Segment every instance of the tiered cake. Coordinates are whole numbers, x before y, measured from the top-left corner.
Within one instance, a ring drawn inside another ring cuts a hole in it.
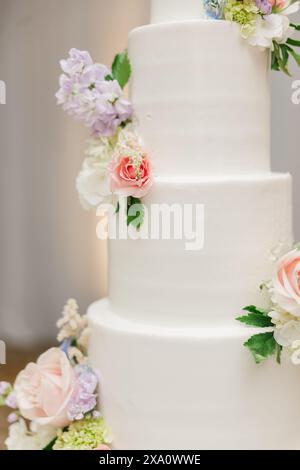
[[[258,367],[242,344],[251,332],[233,320],[243,306],[263,302],[258,287],[261,281],[270,278],[272,251],[280,244],[287,252],[292,242],[291,199],[291,177],[286,174],[275,174],[270,171],[270,102],[268,54],[248,45],[240,36],[237,26],[228,22],[203,20],[201,0],[152,0],[152,24],[135,29],[130,36],[129,50],[133,73],[131,96],[140,124],[140,131],[153,162],[155,181],[144,203],[149,207],[153,203],[205,204],[205,247],[199,251],[186,251],[181,240],[116,240],[109,243],[109,298],[92,305],[89,312],[92,330],[91,353],[93,366],[101,371],[101,408],[114,436],[114,444],[117,449],[277,449],[296,448],[300,442],[299,428],[300,414],[299,400],[300,376],[297,368],[285,363],[280,369],[272,359]]]

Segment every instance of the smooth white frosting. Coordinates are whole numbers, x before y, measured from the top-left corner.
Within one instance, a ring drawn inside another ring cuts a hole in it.
[[[179,21],[197,19],[205,18],[205,14],[203,4],[203,0],[151,0],[151,23],[157,23],[173,21]]]
[[[213,175],[258,173],[270,170],[270,102],[268,54],[248,45],[240,36],[237,25],[222,21],[191,21],[147,26],[136,29],[131,33],[129,41],[129,52],[133,70],[132,79],[131,97],[140,125],[140,131],[152,161],[155,174],[159,176],[186,175]]]
[[[257,367],[249,352],[242,345],[255,330],[237,326],[230,328],[164,328],[158,325],[151,327],[120,318],[108,309],[107,301],[102,301],[91,306],[89,315],[92,331],[90,354],[93,365],[101,371],[100,402],[101,409],[113,433],[115,449],[184,449],[277,449],[299,449],[299,428],[300,412],[299,401],[300,375],[298,369],[286,359],[280,368],[273,359]],[[201,313],[201,301],[199,297],[199,312]]]
[[[184,240],[118,240],[109,242],[109,295],[112,308],[118,315],[144,323],[175,326],[206,325],[225,325],[232,322],[235,315],[244,305],[262,302],[259,286],[261,282],[270,278],[272,274],[271,254],[279,242],[283,243],[282,249],[288,250],[292,242],[291,185],[290,175],[270,174],[266,175],[238,177],[185,179],[184,177],[156,179],[152,189],[144,201],[149,208],[151,204],[204,204],[204,248],[200,251],[186,251]]]

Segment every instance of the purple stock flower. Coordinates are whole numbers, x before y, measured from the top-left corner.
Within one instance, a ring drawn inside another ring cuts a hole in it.
[[[94,410],[96,406],[97,402],[97,394],[95,393],[98,383],[98,378],[95,372],[88,366],[77,366],[75,369],[77,376],[77,383],[68,406],[68,415],[69,419],[73,421],[83,419],[86,414]]]
[[[0,395],[4,395],[8,390],[11,386],[10,383],[4,381],[0,381]]]
[[[272,13],[272,6],[269,2],[268,0],[256,0],[256,5],[261,13],[264,15],[268,15]]]
[[[131,118],[133,114],[133,109],[131,103],[124,98],[123,92],[119,84],[116,80],[106,80],[106,76],[110,73],[109,69],[103,65],[93,63],[88,53],[83,51],[78,51],[72,48],[69,59],[61,61],[61,67],[65,73],[59,78],[60,88],[56,94],[57,103],[62,105],[64,110],[75,119],[84,123],[86,126],[91,128],[94,135],[108,137],[114,135],[119,125]]]
[[[18,413],[13,412],[9,414],[7,418],[8,423],[11,424],[16,423],[14,422],[18,421],[19,417],[17,414]]]
[[[69,52],[69,58],[66,60],[61,60],[60,65],[64,73],[71,75],[82,72],[84,68],[93,64],[93,62],[89,53],[85,51],[81,51],[73,48]]]
[[[14,391],[8,395],[8,396],[5,401],[5,405],[10,408],[15,409],[18,407],[16,399],[16,395]]]

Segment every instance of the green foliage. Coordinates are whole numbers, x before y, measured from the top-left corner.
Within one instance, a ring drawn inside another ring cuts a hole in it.
[[[271,70],[282,71],[289,76],[291,76],[288,67],[289,60],[290,56],[294,59],[298,66],[300,67],[300,55],[294,49],[294,47],[300,47],[300,40],[295,39],[291,38],[288,38],[285,44],[280,44],[273,40],[273,46],[271,68],[273,69]],[[300,25],[291,24],[290,26],[296,30],[296,31],[300,31]]]
[[[127,49],[121,53],[116,55],[113,62],[112,67],[112,73],[106,77],[106,81],[113,80],[117,80],[122,88],[124,88],[128,82],[130,78],[131,74],[131,65],[129,60],[128,53]]]
[[[128,227],[130,225],[134,226],[137,230],[139,230],[144,220],[145,212],[144,206],[139,198],[134,198],[136,197],[129,196],[127,199],[127,223]]]
[[[252,354],[254,358],[256,363],[258,364],[262,362],[270,356],[276,353],[277,348],[277,344],[274,338],[273,332],[266,332],[268,333],[263,333],[252,336],[248,341],[244,343],[244,346],[249,349]]]

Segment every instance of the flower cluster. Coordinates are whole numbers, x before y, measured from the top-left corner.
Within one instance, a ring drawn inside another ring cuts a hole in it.
[[[296,246],[294,249],[279,259],[276,264],[272,280],[261,287],[267,290],[270,300],[268,309],[259,309],[254,306],[250,306],[243,309],[248,313],[236,319],[246,325],[267,328],[267,332],[260,333],[251,337],[245,344],[254,355],[256,362],[260,362],[273,354],[277,354],[277,359],[280,363],[280,356],[283,348],[290,354],[292,363],[296,364],[300,364],[300,247]]]
[[[133,112],[130,102],[124,98],[123,92],[119,83],[116,79],[112,79],[111,72],[106,66],[99,64],[94,64],[88,52],[75,49],[70,49],[69,58],[60,62],[61,67],[64,73],[60,77],[60,88],[56,95],[58,103],[62,105],[64,110],[70,115],[92,129],[94,136],[110,136],[114,134],[118,126],[131,119]]]
[[[87,348],[87,341],[89,334],[86,317],[79,315],[76,300],[69,300],[64,308],[62,317],[58,322],[60,347],[50,349],[39,357],[36,363],[29,363],[18,375],[13,386],[6,382],[0,382],[0,405],[9,407],[12,411],[8,416],[9,428],[9,435],[6,441],[7,449],[12,450],[76,449],[80,450],[93,449],[108,449],[107,445],[111,440],[103,419],[97,409],[97,391],[99,379],[97,373],[88,365]]]
[[[289,15],[297,12],[299,8],[299,0],[203,0],[208,17],[218,19],[223,19],[237,23],[239,25],[242,37],[247,40],[250,45],[257,46],[262,50],[269,49],[272,51],[272,69],[282,71],[289,75],[288,65],[289,57],[293,57],[297,64],[300,66],[300,56],[294,49],[294,47],[300,47],[300,41],[290,38],[296,30],[300,31],[300,26],[290,23]]]
[[[91,134],[82,168],[76,180],[76,187],[83,207],[87,209],[92,208],[96,209],[100,204],[113,203],[117,206],[117,197],[137,198],[140,204],[140,198],[144,196],[151,186],[152,180],[150,163],[137,132],[131,103],[124,96],[123,89],[130,77],[131,69],[127,51],[117,55],[110,70],[104,65],[94,64],[88,52],[71,49],[67,60],[61,60],[61,67],[64,73],[60,78],[60,88],[56,95],[58,104],[74,118],[83,122],[91,129]]]

